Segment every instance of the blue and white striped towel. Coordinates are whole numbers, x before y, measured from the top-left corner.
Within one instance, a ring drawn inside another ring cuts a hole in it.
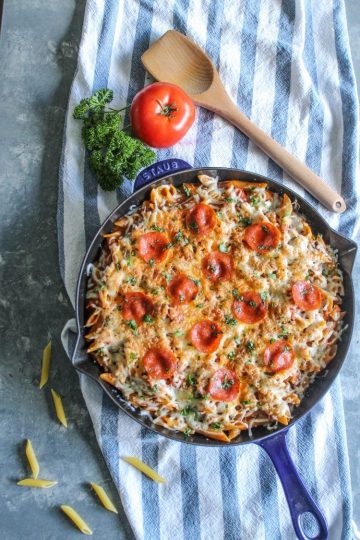
[[[58,223],[61,272],[70,298],[74,303],[75,285],[81,261],[92,236],[108,214],[133,188],[128,181],[115,194],[99,191],[89,168],[80,139],[81,124],[72,119],[72,110],[80,99],[103,87],[113,88],[119,106],[130,102],[135,94],[147,81],[139,58],[151,42],[172,27],[192,37],[213,59],[229,93],[247,115],[342,193],[349,209],[341,218],[316,205],[331,225],[353,238],[359,224],[354,218],[359,212],[359,188],[356,184],[357,156],[357,109],[356,90],[350,57],[343,0],[243,0],[237,2],[233,0],[88,0],[76,75],[71,89],[60,175]],[[292,539],[294,534],[283,491],[270,461],[256,445],[237,448],[207,449],[171,442],[141,427],[116,409],[96,385],[82,375],[80,382],[100,446],[119,492],[136,538],[150,540]],[[288,440],[291,453],[306,484],[326,515],[332,539],[351,539],[351,493],[341,390],[339,380],[315,410],[289,431]],[[199,110],[197,120],[185,140],[171,149],[158,152],[158,158],[179,157],[196,166],[227,166],[244,168],[282,180],[304,196],[303,191],[247,139],[223,120],[204,110]],[[168,479],[167,484],[158,486],[119,459],[120,454],[138,456]],[[72,347],[71,333],[64,331],[63,340],[68,350]]]

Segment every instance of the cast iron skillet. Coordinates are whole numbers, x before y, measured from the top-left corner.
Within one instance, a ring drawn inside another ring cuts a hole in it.
[[[328,390],[339,372],[347,354],[353,329],[354,315],[354,294],[351,273],[357,250],[357,245],[330,228],[325,221],[312,206],[288,188],[263,176],[236,169],[224,168],[210,168],[194,169],[182,160],[170,159],[158,163],[142,171],[135,181],[133,194],[116,208],[105,221],[97,233],[88,249],[81,267],[77,288],[76,301],[76,314],[78,330],[78,337],[72,359],[73,364],[77,371],[96,380],[117,406],[137,422],[161,435],[183,443],[206,446],[235,446],[250,443],[257,443],[268,453],[280,477],[288,503],[294,528],[299,539],[308,539],[302,525],[302,515],[308,511],[315,517],[318,527],[317,540],[323,540],[328,538],[327,524],[323,515],[303,484],[287,450],[286,441],[287,430],[314,407]],[[339,343],[336,356],[310,387],[299,407],[295,408],[292,420],[288,426],[279,427],[272,432],[260,427],[254,429],[252,436],[244,432],[229,443],[211,440],[199,434],[195,434],[189,438],[184,438],[183,434],[153,424],[150,419],[128,403],[116,389],[99,379],[100,367],[86,352],[87,345],[84,339],[85,301],[89,264],[95,261],[99,254],[104,234],[111,230],[114,222],[134,205],[139,205],[147,198],[152,187],[159,185],[165,180],[177,186],[197,181],[197,175],[203,173],[212,176],[218,176],[220,180],[233,179],[267,182],[270,188],[276,192],[287,193],[292,200],[298,199],[300,211],[304,214],[315,231],[323,235],[325,242],[339,250],[339,262],[344,274],[345,295],[343,299],[343,307],[346,312],[345,322],[346,328]]]

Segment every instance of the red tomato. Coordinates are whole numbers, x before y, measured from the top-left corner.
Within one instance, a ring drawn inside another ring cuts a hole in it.
[[[187,304],[194,300],[198,292],[198,287],[193,280],[189,278],[184,274],[178,274],[171,280],[167,287],[167,291],[169,295],[175,304]]]
[[[233,371],[226,368],[221,368],[214,374],[210,381],[209,388],[209,392],[212,398],[219,401],[229,402],[234,401],[237,397],[239,393],[240,389],[240,385],[239,380],[236,375]]]
[[[218,347],[220,343],[222,334],[223,333],[219,325],[215,322],[208,320],[202,320],[194,325],[191,329],[190,334],[191,341],[194,347],[201,352],[210,353],[215,351]]]
[[[150,377],[154,379],[167,379],[172,377],[176,369],[176,359],[172,352],[168,350],[161,348],[152,348],[147,351],[142,360],[145,370]]]
[[[248,226],[245,231],[244,240],[249,247],[254,250],[260,253],[269,251],[275,248],[279,244],[280,238],[280,232],[278,228],[272,224],[267,222],[263,222]]]
[[[202,269],[204,273],[208,279],[214,282],[224,281],[230,279],[233,271],[233,260],[231,256],[227,254],[219,252],[212,252],[203,258],[202,263]]]
[[[205,236],[210,233],[212,229],[214,229],[217,220],[215,212],[212,207],[208,205],[203,203],[199,203],[194,206],[187,212],[186,217],[186,224],[188,229],[194,234],[200,237]]]
[[[241,322],[247,324],[252,324],[257,323],[261,321],[265,318],[267,311],[267,306],[262,300],[259,294],[253,291],[246,291],[248,292],[241,293],[238,298],[234,301],[232,306],[233,312],[236,318]]]
[[[132,292],[124,294],[123,315],[125,320],[134,320],[137,324],[141,323],[145,315],[151,315],[154,310],[154,305],[150,298],[141,292]]]
[[[169,240],[166,234],[158,232],[150,232],[146,233],[139,238],[138,246],[139,252],[140,257],[147,262],[152,260],[156,262],[160,262],[166,258],[167,252],[169,245]]]
[[[297,306],[306,311],[310,311],[315,310],[320,308],[322,300],[322,294],[319,288],[313,285],[307,281],[297,281],[292,287],[292,296],[294,301]]]
[[[294,352],[291,346],[289,346],[287,342],[283,340],[278,340],[267,347],[264,352],[264,364],[268,367],[269,371],[275,373],[287,369],[291,367],[295,359]]]
[[[130,113],[131,117],[132,127],[134,135],[150,146],[156,148],[164,148],[172,146],[182,139],[193,123],[195,118],[195,107],[193,102],[189,96],[179,87],[173,84],[159,82],[147,86],[138,93],[133,100]]]

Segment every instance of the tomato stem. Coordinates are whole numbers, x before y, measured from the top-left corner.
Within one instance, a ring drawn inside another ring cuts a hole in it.
[[[159,105],[161,108],[161,110],[159,114],[165,116],[169,118],[173,118],[175,115],[176,114],[173,114],[177,112],[177,108],[175,104],[170,103],[165,105],[159,100],[156,100]]]

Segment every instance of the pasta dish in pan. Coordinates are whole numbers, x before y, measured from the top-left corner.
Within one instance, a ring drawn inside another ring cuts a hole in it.
[[[88,329],[89,351],[104,370],[101,378],[117,388],[131,404],[150,415],[154,423],[189,435],[196,432],[221,441],[230,441],[243,431],[262,424],[270,429],[279,423],[287,425],[291,418],[292,409],[299,404],[307,387],[336,354],[336,347],[342,331],[341,298],[343,294],[343,281],[335,250],[325,244],[321,236],[313,233],[310,226],[286,194],[279,194],[268,189],[267,184],[230,180],[223,183],[202,174],[197,184],[163,185],[152,189],[148,200],[115,223],[112,231],[106,235],[100,256],[92,267],[87,290]]]

